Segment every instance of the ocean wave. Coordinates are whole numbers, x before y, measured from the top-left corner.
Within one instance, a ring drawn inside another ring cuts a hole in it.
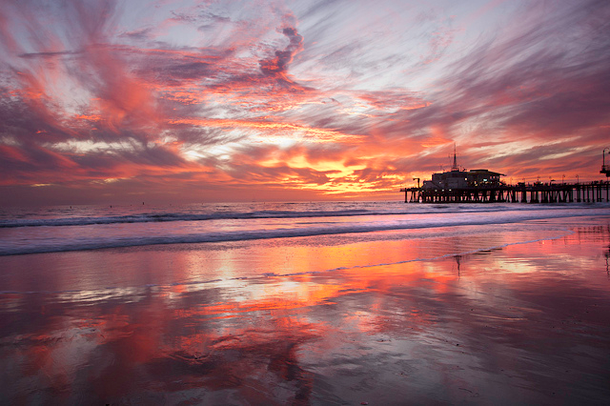
[[[397,212],[377,213],[364,210],[348,210],[344,211],[312,211],[306,212],[284,211],[263,211],[241,212],[229,212],[198,214],[170,213],[149,213],[135,215],[93,217],[38,218],[4,220],[0,220],[0,228],[34,227],[75,226],[98,225],[128,223],[168,222],[181,221],[205,221],[212,220],[245,219],[300,218],[375,215],[401,214],[405,212]]]
[[[82,226],[139,223],[174,222],[225,220],[274,219],[325,218],[367,216],[423,215],[442,213],[485,213],[515,211],[529,211],[563,209],[567,206],[557,205],[550,206],[544,205],[535,206],[518,204],[504,205],[475,204],[463,205],[448,204],[431,206],[425,205],[404,205],[399,208],[385,209],[380,210],[376,207],[371,209],[363,208],[332,210],[264,210],[240,211],[227,211],[196,213],[166,212],[158,212],[112,216],[92,216],[37,218],[13,218],[0,220],[0,228],[43,227]]]
[[[487,212],[487,215],[473,214],[458,216],[440,216],[408,217],[403,219],[388,221],[336,223],[330,223],[320,226],[268,229],[244,230],[167,235],[102,236],[94,237],[43,239],[22,244],[11,241],[0,242],[0,256],[24,254],[76,251],[167,244],[180,244],[226,242],[284,238],[306,237],[343,234],[364,233],[379,231],[406,230],[447,227],[472,226],[515,223],[530,220],[538,220],[567,217],[577,217],[597,215],[610,215],[607,209],[576,210],[535,210],[492,213]]]

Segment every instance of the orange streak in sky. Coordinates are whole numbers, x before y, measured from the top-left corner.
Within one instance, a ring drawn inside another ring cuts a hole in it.
[[[344,134],[334,130],[329,130],[325,129],[308,127],[296,124],[288,123],[271,122],[261,121],[250,121],[223,119],[199,119],[192,118],[186,119],[169,120],[169,124],[183,124],[227,128],[236,127],[266,130],[291,131],[301,131],[314,136],[319,140],[324,141],[335,141],[347,138],[358,139],[362,136],[354,135]]]

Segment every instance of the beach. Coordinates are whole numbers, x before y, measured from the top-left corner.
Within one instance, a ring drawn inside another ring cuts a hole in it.
[[[273,405],[534,404],[608,404],[610,397],[610,209],[605,205],[550,210],[518,205],[513,209],[437,207],[435,212],[399,213],[406,205],[360,212],[325,209],[323,219],[300,209],[289,215],[268,210],[243,231],[246,215],[233,214],[205,220],[199,212],[177,222],[120,221],[104,212],[95,225],[64,225],[66,216],[55,216],[35,227],[4,222],[0,283],[0,402],[4,404],[171,404]],[[172,226],[175,240],[152,244],[142,242],[143,236],[166,235],[165,228]],[[84,227],[98,227],[100,237],[74,249],[76,241],[94,233]],[[26,233],[37,245],[33,248],[25,243]],[[87,244],[108,244],[101,249],[91,249]],[[250,238],[234,238],[240,232]]]

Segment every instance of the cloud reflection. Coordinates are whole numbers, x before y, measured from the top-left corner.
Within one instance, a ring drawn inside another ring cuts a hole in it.
[[[227,403],[306,404],[327,401],[350,403],[377,400],[387,403],[400,402],[408,395],[420,402],[498,402],[508,393],[526,403],[546,403],[558,397],[569,402],[598,400],[608,396],[607,371],[608,280],[603,259],[610,237],[607,226],[587,225],[581,218],[563,238],[554,238],[559,228],[521,227],[520,231],[487,233],[482,240],[502,248],[455,256],[482,242],[467,233],[449,238],[421,237],[410,240],[352,241],[337,239],[316,243],[306,238],[278,243],[267,241],[210,249],[97,251],[37,256],[46,260],[44,269],[35,266],[36,256],[7,257],[3,286],[13,290],[0,296],[0,319],[3,396],[10,403],[36,401],[119,403],[136,401],[176,403],[185,402]],[[231,271],[218,280],[217,256],[231,255]],[[305,272],[265,276],[258,265],[291,271],[287,258],[294,267]],[[405,258],[422,258],[435,251],[442,259],[404,262]],[[78,278],[71,277],[75,260],[81,266]],[[538,238],[546,231],[551,239]]]

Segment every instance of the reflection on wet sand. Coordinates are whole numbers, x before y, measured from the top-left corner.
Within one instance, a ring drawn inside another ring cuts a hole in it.
[[[608,278],[608,220],[555,225],[541,232],[540,225],[523,230],[405,239],[393,232],[379,239],[312,242],[304,238],[280,245],[273,241],[202,249],[198,246],[188,250],[149,249],[115,250],[6,258],[0,306],[1,403],[6,404],[34,403],[93,404],[322,404],[538,404],[606,404],[610,396],[610,284]],[[25,261],[33,267],[21,273]]]

